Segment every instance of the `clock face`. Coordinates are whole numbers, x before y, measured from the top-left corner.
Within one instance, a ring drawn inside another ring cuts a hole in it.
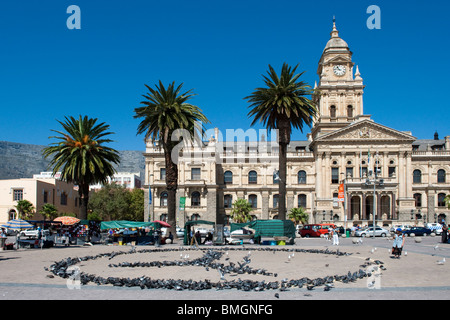
[[[344,75],[346,71],[346,67],[342,65],[337,65],[335,66],[334,66],[333,70],[336,75],[340,76]]]

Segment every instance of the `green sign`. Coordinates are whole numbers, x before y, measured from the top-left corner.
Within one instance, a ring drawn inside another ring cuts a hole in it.
[[[180,197],[180,206],[179,204],[180,211],[184,211],[185,209],[185,207],[186,197]]]

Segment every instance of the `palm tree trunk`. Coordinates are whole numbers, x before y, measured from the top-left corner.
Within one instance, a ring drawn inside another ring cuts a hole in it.
[[[168,210],[167,217],[167,222],[170,226],[167,232],[171,232],[175,239],[177,238],[176,233],[176,195],[178,184],[177,186],[178,176],[178,166],[172,161],[171,156],[171,150],[168,148],[164,148],[165,155],[166,173],[166,181],[168,197],[168,204],[167,206]]]
[[[279,145],[279,179],[280,177],[279,184],[279,192],[278,215],[278,219],[282,220],[286,220],[286,175],[287,177],[286,170],[286,158],[287,144],[282,142]]]
[[[87,220],[88,211],[89,193],[89,185],[84,185],[80,184],[79,186],[80,206],[80,219],[83,220]]]
[[[280,180],[279,183],[279,196],[278,213],[278,217],[281,221],[286,219],[286,195],[287,159],[287,147],[290,142],[291,129],[289,120],[286,116],[285,118],[279,120],[278,138],[279,148],[279,176]]]

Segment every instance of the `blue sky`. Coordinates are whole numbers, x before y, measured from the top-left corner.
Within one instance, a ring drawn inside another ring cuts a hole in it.
[[[191,102],[200,107],[211,122],[206,128],[218,127],[223,133],[227,129],[249,129],[251,120],[247,118],[248,104],[243,98],[262,85],[262,77],[271,63],[278,71],[284,62],[294,65],[300,63],[300,70],[305,70],[304,80],[313,85],[318,78],[316,73],[318,61],[332,30],[332,16],[336,16],[338,30],[353,52],[353,61],[358,65],[366,87],[364,97],[364,113],[371,114],[374,121],[401,131],[410,130],[418,139],[432,139],[436,130],[442,138],[449,134],[448,90],[450,69],[449,57],[450,5],[445,1],[398,1],[365,0],[345,1],[317,0],[313,1],[289,0],[193,0],[187,1],[119,0],[2,0],[0,7],[0,140],[45,145],[50,143],[51,129],[60,129],[58,122],[66,116],[87,115],[108,123],[115,134],[112,146],[119,150],[145,150],[144,137],[135,135],[139,120],[132,118],[146,90],[144,83],[153,86],[157,81],[184,83],[185,90],[193,89],[197,95]],[[81,8],[81,30],[70,30],[66,27],[67,9],[72,4]],[[381,30],[369,30],[365,24],[370,15],[366,13],[367,7],[374,4],[381,8]],[[305,127],[304,133],[294,132],[293,139],[304,140],[309,129]]]

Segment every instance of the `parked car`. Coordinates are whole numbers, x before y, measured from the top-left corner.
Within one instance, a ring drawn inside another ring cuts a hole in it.
[[[373,236],[373,227],[366,227],[366,228],[355,231],[355,236],[362,237],[368,237]],[[376,228],[375,226],[375,236],[379,236],[384,237],[388,236],[390,234],[389,230],[382,228],[377,226]]]
[[[440,235],[442,232],[442,225],[439,223],[427,223],[426,228],[430,229],[433,233],[434,231],[436,235]]]
[[[308,225],[304,225],[302,229],[300,229],[298,233],[299,233],[301,237],[307,237],[305,238],[312,237],[320,237],[321,235],[328,234],[329,232],[329,228],[331,227],[335,228],[337,227],[333,224],[306,224]]]
[[[392,233],[396,231],[399,227],[402,231],[410,229],[412,227],[409,225],[395,225],[391,227],[390,232],[392,232]]]
[[[39,230],[35,229],[26,229],[28,230],[21,231],[18,236],[20,237],[37,238],[38,238],[39,234]],[[48,236],[50,235],[50,231],[47,229],[43,231],[42,237]]]
[[[404,234],[409,236],[412,234],[419,236],[430,235],[432,231],[430,229],[422,227],[413,227],[408,230],[404,230],[403,233]]]
[[[184,229],[179,227],[176,227],[176,233],[177,237],[182,238],[184,237]]]

